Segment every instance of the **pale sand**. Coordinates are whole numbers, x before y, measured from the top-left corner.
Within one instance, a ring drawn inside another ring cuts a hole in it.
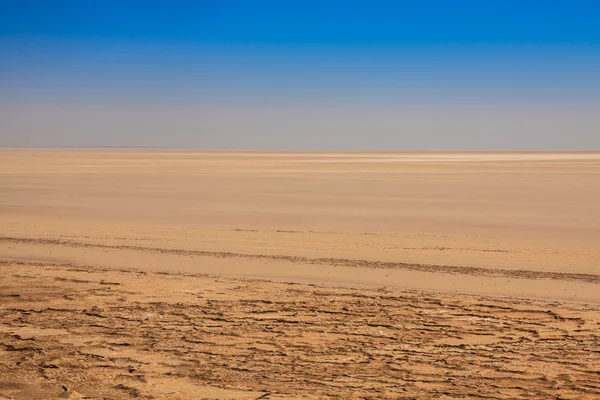
[[[0,249],[3,259],[23,260],[137,268],[178,272],[210,273],[257,278],[428,289],[600,302],[596,281],[574,274],[600,274],[600,153],[236,153],[224,152],[101,150],[0,150],[0,213],[2,220]],[[399,264],[385,270],[351,268],[359,260],[436,265],[436,275],[427,268],[408,269]],[[150,253],[134,246],[156,249],[193,250],[192,254]],[[490,272],[449,270],[443,266],[483,267]],[[547,278],[530,283],[505,270],[525,270],[524,278]],[[561,273],[574,279],[556,279],[543,273]],[[216,257],[211,252],[228,252],[237,257]],[[346,259],[343,263],[318,260],[324,258]],[[56,240],[70,242],[57,248]],[[109,245],[111,249],[95,247],[91,244]],[[50,239],[46,244],[33,240]]]
[[[572,397],[592,399],[600,396],[600,174],[600,153],[261,153],[146,150],[0,150],[0,267],[3,276],[0,330],[0,377],[0,397],[51,398],[55,390],[74,399],[77,392],[100,397],[215,398],[267,398],[303,396],[458,398]],[[166,321],[147,322],[136,314],[161,315]],[[268,324],[258,323],[254,314],[271,316]],[[112,342],[127,340],[126,349]],[[80,313],[94,305],[99,311]],[[422,315],[444,315],[430,319]]]

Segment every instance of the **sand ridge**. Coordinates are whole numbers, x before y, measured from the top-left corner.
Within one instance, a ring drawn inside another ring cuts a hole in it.
[[[386,269],[401,269],[434,273],[517,278],[528,279],[548,279],[570,281],[579,281],[593,283],[600,283],[600,274],[590,274],[526,270],[504,269],[466,266],[434,265],[384,261],[337,258],[316,258],[288,255],[256,254],[183,249],[153,247],[129,245],[111,245],[85,242],[63,239],[43,239],[4,237],[0,237],[0,243],[35,244],[50,246],[65,246],[79,248],[122,249],[135,251],[176,255],[224,258],[234,258],[273,261],[283,263],[295,263],[325,265],[344,266],[359,268]]]

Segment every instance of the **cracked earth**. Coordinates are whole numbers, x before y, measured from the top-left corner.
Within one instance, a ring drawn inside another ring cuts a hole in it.
[[[0,268],[3,277],[0,291],[0,395],[9,398],[130,398],[153,399],[199,398],[209,399],[310,398],[463,398],[492,399],[531,398],[600,399],[600,308],[591,305],[408,291],[371,290],[179,274],[153,273],[130,270],[118,271],[70,265],[31,264],[5,262]]]

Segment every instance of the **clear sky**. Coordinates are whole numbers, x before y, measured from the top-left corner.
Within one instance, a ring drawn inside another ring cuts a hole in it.
[[[259,149],[370,149],[393,150],[436,149],[600,149],[600,2],[592,1],[248,1],[54,1],[0,0],[0,146],[138,146]]]

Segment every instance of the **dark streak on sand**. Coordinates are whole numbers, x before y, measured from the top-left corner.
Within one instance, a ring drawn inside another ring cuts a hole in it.
[[[415,271],[466,275],[529,279],[547,279],[569,281],[578,281],[596,284],[600,282],[600,275],[592,274],[558,272],[538,271],[519,269],[515,270],[469,266],[433,265],[425,264],[355,259],[337,258],[326,258],[285,255],[255,254],[230,252],[184,249],[174,249],[155,247],[149,247],[133,245],[114,245],[50,238],[34,238],[0,237],[0,242],[13,243],[52,245],[87,248],[119,249],[179,255],[230,258],[258,259],[283,262],[311,264],[323,264],[337,266],[382,269],[399,269]]]

